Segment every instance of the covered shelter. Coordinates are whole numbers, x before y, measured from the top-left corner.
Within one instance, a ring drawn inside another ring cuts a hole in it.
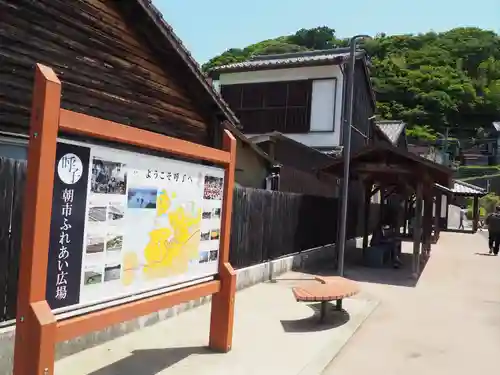
[[[436,196],[436,207],[439,201],[440,206],[444,206],[446,210],[445,213],[441,212],[440,223],[440,228],[444,230],[448,230],[449,202],[456,198],[473,198],[473,205],[472,214],[473,222],[472,231],[476,232],[478,228],[479,214],[479,199],[487,194],[486,190],[478,186],[459,180],[453,180],[453,183],[451,187],[447,187],[436,183],[435,187],[438,192]],[[442,202],[446,202],[446,204],[442,204]]]
[[[407,207],[407,197],[415,196],[415,223],[413,233],[413,255],[412,268],[414,276],[418,276],[420,272],[421,253],[424,261],[430,253],[430,244],[433,225],[432,221],[433,205],[435,192],[434,188],[435,184],[449,188],[452,184],[452,175],[453,171],[449,168],[426,159],[390,144],[380,143],[365,148],[351,157],[350,164],[350,180],[360,181],[364,187],[362,200],[364,203],[360,205],[361,214],[357,217],[363,217],[363,251],[365,252],[368,246],[370,207],[371,197],[380,190],[381,196],[381,219],[387,214],[390,195],[397,197],[392,203],[397,209],[394,219],[395,228],[401,228],[403,216],[403,206]],[[321,170],[326,173],[330,173],[338,177],[343,177],[344,159],[339,159],[334,161],[328,166]]]

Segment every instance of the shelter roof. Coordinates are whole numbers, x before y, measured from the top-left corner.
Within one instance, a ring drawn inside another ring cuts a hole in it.
[[[350,166],[351,178],[358,178],[363,175],[379,181],[399,181],[403,179],[409,183],[415,183],[422,180],[425,176],[429,176],[430,182],[437,183],[445,187],[450,187],[453,170],[443,165],[438,164],[407,151],[388,144],[377,144],[365,148],[351,157]],[[343,173],[344,163],[342,159],[335,159],[329,166],[322,168],[322,171],[341,177]]]

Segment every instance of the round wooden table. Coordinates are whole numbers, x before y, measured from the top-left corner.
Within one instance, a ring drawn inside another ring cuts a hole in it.
[[[357,294],[359,290],[357,283],[345,278],[337,276],[330,276],[326,277],[320,276],[316,276],[314,280],[301,282],[301,284],[293,288],[292,290],[295,297],[298,302],[321,302],[320,321],[322,322],[325,317],[328,304],[331,301],[336,301],[336,310],[342,310],[342,300]]]

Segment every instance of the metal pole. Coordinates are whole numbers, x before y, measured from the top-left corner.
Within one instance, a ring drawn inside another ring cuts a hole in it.
[[[345,250],[348,201],[349,174],[350,168],[351,138],[351,131],[353,111],[354,87],[356,52],[356,39],[370,37],[365,35],[356,35],[350,39],[350,54],[349,58],[346,103],[346,117],[344,123],[343,150],[344,168],[343,173],[342,196],[340,218],[340,225],[337,242],[338,246],[338,268],[340,277],[344,275],[344,266]]]

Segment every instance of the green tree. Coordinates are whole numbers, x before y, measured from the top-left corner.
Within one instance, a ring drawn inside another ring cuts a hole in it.
[[[441,33],[431,32],[415,35],[397,35],[389,36],[381,32],[374,38],[366,41],[361,44],[371,58],[370,68],[373,85],[377,100],[377,113],[380,118],[405,120],[409,126],[409,133],[425,139],[431,139],[449,127],[454,137],[465,138],[477,137],[478,129],[490,129],[492,121],[500,120],[500,38],[495,32],[469,27],[457,28]],[[231,49],[212,59],[202,67],[207,70],[220,65],[246,60],[256,55],[282,53],[334,48],[347,46],[348,39],[337,39],[334,29],[324,26],[299,30],[294,34],[260,42],[241,49]]]

